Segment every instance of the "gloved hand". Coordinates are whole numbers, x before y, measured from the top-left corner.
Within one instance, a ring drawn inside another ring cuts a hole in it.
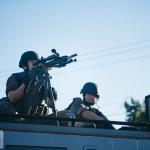
[[[26,70],[24,72],[23,82],[25,85],[27,87],[31,78],[30,79],[29,72],[30,71]]]
[[[40,71],[39,68],[33,68],[33,69],[28,71],[28,75],[27,75],[29,79],[30,79],[38,75]]]

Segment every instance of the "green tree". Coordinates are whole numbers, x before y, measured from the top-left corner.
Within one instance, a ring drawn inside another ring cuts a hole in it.
[[[141,104],[139,101],[132,98],[131,97],[130,102],[125,101],[124,104],[124,106],[126,110],[126,121],[131,122],[144,122],[146,121],[146,117],[145,108],[144,104]]]

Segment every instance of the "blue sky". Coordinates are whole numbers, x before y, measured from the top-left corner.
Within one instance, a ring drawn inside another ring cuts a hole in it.
[[[28,50],[33,50],[38,52],[40,56],[44,56],[45,57],[51,54],[50,50],[54,48],[62,55],[69,55],[74,53],[78,53],[77,62],[70,64],[64,68],[58,69],[54,69],[49,72],[52,76],[52,84],[57,89],[59,97],[56,106],[59,111],[67,107],[72,100],[73,97],[80,96],[80,90],[85,82],[90,81],[96,82],[98,84],[101,97],[98,103],[101,111],[111,120],[125,120],[125,111],[123,105],[123,101],[132,97],[143,102],[144,96],[150,94],[149,78],[150,74],[149,68],[150,64],[150,23],[149,19],[150,9],[149,10],[150,2],[147,0],[128,0],[124,1],[114,0],[77,0],[73,1],[67,0],[12,0],[10,1],[6,0],[4,1],[0,1],[0,53],[0,89],[1,87],[0,96],[5,96],[5,84],[8,77],[14,72],[21,71],[18,67],[18,62],[22,53]]]

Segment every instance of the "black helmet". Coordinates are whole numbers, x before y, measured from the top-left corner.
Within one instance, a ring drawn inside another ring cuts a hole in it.
[[[36,52],[32,51],[28,51],[24,53],[23,53],[20,59],[19,63],[19,67],[22,68],[27,66],[27,61],[32,60],[37,60],[38,58],[38,54]]]
[[[91,82],[87,82],[87,84],[86,82],[80,92],[80,94],[86,94],[86,93],[94,95],[96,98],[99,98],[98,89],[97,85],[95,83]]]

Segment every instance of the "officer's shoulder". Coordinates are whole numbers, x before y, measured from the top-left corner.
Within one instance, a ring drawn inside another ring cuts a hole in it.
[[[10,75],[7,80],[8,83],[11,82],[16,79],[16,77],[15,73],[14,73]]]
[[[25,73],[24,71],[20,72],[14,73],[11,75],[17,79],[22,79],[24,77]]]
[[[24,73],[24,71],[20,72],[17,72],[10,75],[12,76],[18,76]]]
[[[23,72],[16,72],[18,73],[14,73],[9,76],[7,80],[7,83],[14,82],[12,81],[17,81],[21,78],[23,77]]]

